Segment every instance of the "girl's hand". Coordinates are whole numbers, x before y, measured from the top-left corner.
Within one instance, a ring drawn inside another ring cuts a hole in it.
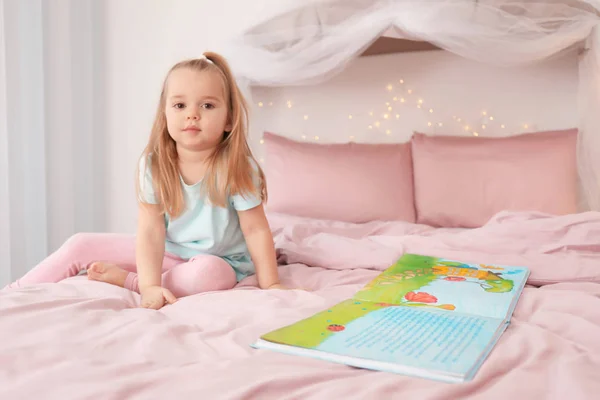
[[[141,298],[140,307],[154,309],[158,310],[168,303],[171,304],[175,303],[177,300],[175,296],[167,289],[159,286],[151,286],[141,290]]]
[[[289,290],[288,288],[280,284],[272,284],[274,285],[270,285],[267,289],[274,289]]]

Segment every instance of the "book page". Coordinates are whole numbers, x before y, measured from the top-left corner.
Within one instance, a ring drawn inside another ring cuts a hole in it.
[[[525,268],[495,265],[470,264],[434,257],[410,254],[405,254],[393,265],[364,287],[353,298],[357,300],[394,305],[402,305],[470,314],[503,319],[510,315],[528,276],[529,271]]]
[[[275,343],[309,349],[346,356],[399,364],[452,373],[464,373],[474,366],[493,339],[497,330],[503,325],[502,320],[483,317],[408,306],[398,306],[352,300],[347,300],[301,321],[263,335],[261,339]]]
[[[394,306],[371,312],[351,322],[313,348],[328,353],[397,364],[450,374],[465,375],[481,361],[503,323],[501,320],[469,315],[432,311],[427,312],[410,307]]]

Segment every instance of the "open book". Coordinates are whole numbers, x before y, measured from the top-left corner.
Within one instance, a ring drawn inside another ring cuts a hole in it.
[[[367,369],[386,371],[450,382],[461,382],[471,380],[508,325],[529,273],[527,268],[492,265],[471,264],[423,255],[405,254],[393,265],[364,287],[352,298],[298,322],[263,335],[252,347],[267,349],[300,356],[307,356]]]

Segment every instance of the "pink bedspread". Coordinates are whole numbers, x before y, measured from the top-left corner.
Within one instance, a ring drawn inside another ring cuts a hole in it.
[[[193,296],[158,311],[135,308],[140,297],[123,289],[77,277],[58,284],[0,292],[0,399],[309,399],[373,399],[377,398],[444,399],[598,399],[600,388],[600,212],[564,217],[501,213],[483,228],[473,230],[439,229],[405,223],[377,223],[358,225],[308,220],[270,215],[281,260],[290,263],[280,269],[285,284],[305,287],[312,291],[261,291],[252,286],[255,278],[250,278],[233,290]],[[357,290],[404,252],[415,252],[479,262],[501,262],[532,267],[531,286],[526,288],[515,311],[513,321],[472,382],[461,384],[448,384],[387,373],[362,370],[322,361],[252,349],[249,345],[263,333],[308,316],[352,296]]]

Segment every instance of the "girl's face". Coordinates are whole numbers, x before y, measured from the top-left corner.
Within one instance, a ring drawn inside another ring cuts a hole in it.
[[[176,143],[178,149],[182,148],[188,151],[205,151],[214,149],[222,140],[224,132],[231,130],[231,124],[228,120],[228,109],[225,99],[223,82],[218,73],[213,71],[198,71],[187,68],[181,68],[171,72],[167,82],[167,88],[165,100],[165,110],[168,133]]]

